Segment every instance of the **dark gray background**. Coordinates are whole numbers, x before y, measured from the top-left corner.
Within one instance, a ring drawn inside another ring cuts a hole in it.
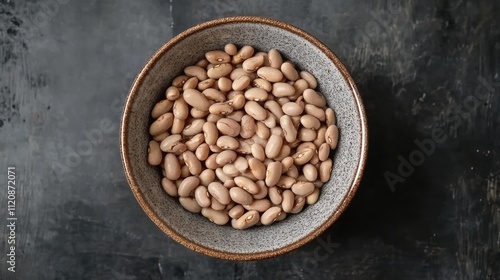
[[[1,235],[6,237],[7,166],[15,166],[17,171],[17,258],[15,274],[6,271],[6,239],[2,238],[0,279],[481,279],[500,279],[500,95],[500,35],[498,18],[500,5],[498,1],[458,1],[436,0],[410,1],[346,1],[342,0],[278,1],[111,0],[101,1],[54,0],[26,1],[0,0],[0,217]],[[317,240],[293,252],[274,259],[252,262],[221,261],[190,251],[164,235],[146,216],[135,201],[123,174],[118,145],[119,120],[124,99],[135,76],[151,55],[174,35],[200,22],[228,15],[262,15],[286,21],[315,35],[332,49],[351,71],[365,102],[370,130],[369,159],[364,179],[355,198],[340,219]],[[417,140],[429,139],[439,128],[446,139],[420,161],[411,175],[397,171],[400,162],[418,154]],[[401,177],[392,189],[384,176],[388,171]],[[107,131],[100,128],[101,122],[113,124]],[[87,134],[94,134],[93,143],[88,142]],[[337,248],[323,247],[330,242]]]

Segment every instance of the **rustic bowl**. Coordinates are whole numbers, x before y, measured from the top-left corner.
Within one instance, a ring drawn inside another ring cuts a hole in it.
[[[213,257],[234,260],[253,260],[274,257],[295,249],[315,239],[339,217],[353,197],[361,179],[367,155],[367,123],[361,98],[351,77],[337,57],[321,42],[309,34],[289,24],[268,18],[243,16],[218,19],[200,24],[181,33],[169,41],[152,57],[141,71],[134,82],[127,99],[121,123],[120,142],[122,160],[127,178],[133,193],[140,205],[152,221],[164,232],[176,241],[189,248]],[[196,63],[207,50],[222,49],[226,43],[234,43],[240,46],[251,45],[260,50],[278,49],[284,57],[293,60],[298,68],[308,71],[317,77],[320,92],[326,97],[328,104],[336,113],[340,136],[338,147],[333,156],[334,166],[330,180],[322,187],[320,198],[316,204],[306,207],[301,213],[288,216],[284,221],[268,226],[255,227],[248,230],[236,230],[229,226],[219,226],[210,222],[199,214],[193,214],[184,210],[176,200],[165,193],[161,186],[161,171],[147,164],[148,129],[151,122],[150,112],[154,104],[164,97],[165,90],[173,78],[181,73],[184,67]]]

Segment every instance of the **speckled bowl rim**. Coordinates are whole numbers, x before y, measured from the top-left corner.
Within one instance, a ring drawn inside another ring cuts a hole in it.
[[[125,104],[122,118],[120,134],[120,149],[122,161],[127,179],[133,193],[142,208],[153,222],[165,233],[179,243],[192,250],[217,258],[231,260],[257,260],[275,257],[284,254],[302,246],[316,238],[335,222],[351,201],[360,183],[366,162],[368,145],[368,133],[366,115],[361,97],[352,78],[344,66],[333,52],[317,39],[308,33],[290,24],[273,19],[254,16],[237,16],[216,19],[199,24],[177,35],[160,48],[152,57],[141,71],[133,83]],[[126,136],[132,105],[143,82],[148,73],[162,56],[175,45],[187,37],[200,31],[217,26],[231,23],[252,23],[270,25],[288,31],[305,39],[321,50],[336,66],[351,89],[357,107],[361,130],[361,151],[354,179],[349,191],[334,214],[307,236],[279,249],[253,253],[234,253],[217,250],[196,243],[186,238],[163,222],[159,216],[147,202],[136,181],[131,166],[131,159],[127,153],[128,140]]]

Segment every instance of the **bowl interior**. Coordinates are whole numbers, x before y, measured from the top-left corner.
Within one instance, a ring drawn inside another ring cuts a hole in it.
[[[132,188],[141,205],[157,225],[175,239],[195,250],[224,258],[226,253],[247,256],[241,258],[252,259],[251,254],[257,254],[291,246],[311,234],[320,234],[316,230],[326,223],[335,213],[353,187],[362,158],[363,130],[358,100],[355,96],[353,86],[347,81],[333,61],[319,48],[304,38],[283,28],[260,22],[228,22],[200,30],[191,34],[181,34],[182,39],[162,49],[141,73],[135,84],[128,99],[122,128],[123,156]],[[319,91],[328,99],[328,106],[332,107],[336,113],[340,136],[338,147],[334,155],[334,166],[331,180],[322,187],[319,201],[314,205],[306,207],[300,214],[290,215],[283,221],[270,226],[256,227],[245,231],[236,230],[228,226],[217,226],[198,214],[186,212],[175,199],[165,194],[160,185],[161,174],[157,168],[149,166],[146,160],[150,112],[155,103],[164,97],[164,91],[175,76],[180,74],[185,66],[191,65],[202,59],[205,52],[210,50],[223,49],[224,44],[232,42],[239,45],[251,45],[260,50],[278,49],[284,57],[293,61],[299,69],[306,70],[315,75],[319,83]]]

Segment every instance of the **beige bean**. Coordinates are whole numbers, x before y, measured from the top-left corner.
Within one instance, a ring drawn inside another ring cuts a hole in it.
[[[220,51],[214,50],[216,51],[210,51],[205,53],[205,57],[210,63],[215,64],[228,63],[231,61],[231,57],[225,52],[224,51]]]
[[[173,117],[172,113],[169,112],[164,114],[159,117],[152,123],[150,127],[149,132],[152,136],[156,136],[165,133],[172,126],[173,122]]]
[[[182,133],[185,124],[185,120],[183,119],[174,118],[173,123],[171,129],[171,133],[174,134],[178,134]]]
[[[336,124],[336,119],[335,114],[333,110],[334,109],[328,108],[325,110],[326,120],[326,124],[328,127]]]
[[[169,86],[171,87],[168,87],[165,93],[166,98],[171,101],[173,101],[177,100],[180,96],[180,92],[178,88],[174,86]]]
[[[227,105],[228,104],[232,106],[234,110],[238,110],[244,107],[246,102],[246,100],[243,94],[238,94],[233,98],[227,101]]]
[[[304,175],[308,181],[312,181],[311,182],[316,180],[318,176],[318,171],[316,167],[314,165],[310,164],[307,164],[303,166],[302,170]]]
[[[264,107],[266,109],[270,111],[277,119],[281,118],[284,114],[284,113],[282,110],[282,106],[277,103],[277,102],[273,100],[269,100],[265,102]]]
[[[225,205],[229,204],[231,202],[231,198],[230,198],[228,189],[218,182],[211,182],[208,187],[208,191],[212,197],[214,197],[216,200]]]
[[[326,119],[325,111],[322,109],[314,105],[310,104],[306,104],[305,107],[305,112],[310,115],[314,116],[316,118],[320,121],[325,121]]]
[[[182,135],[187,136],[192,136],[197,134],[203,131],[203,126],[206,121],[203,119],[194,119],[193,121],[185,126],[182,132]]]
[[[211,104],[210,103],[204,94],[193,88],[188,88],[190,89],[185,89],[183,93],[183,97],[187,104],[191,105],[191,106],[203,111],[208,111]]]
[[[235,138],[228,136],[225,135],[218,138],[217,141],[216,145],[220,148],[226,150],[236,150],[239,146],[239,142]]]
[[[326,101],[324,97],[320,94],[314,90],[309,88],[309,89],[304,90],[303,95],[305,101],[309,104],[315,105],[316,106],[322,108],[326,106]]]
[[[190,113],[190,114],[193,118],[198,119],[204,118],[210,113],[207,111],[203,111],[196,108],[191,108]]]
[[[223,103],[215,103],[210,106],[209,109],[210,114],[221,115],[226,115],[232,113],[234,109],[233,108],[232,106],[225,102]]]
[[[233,180],[234,179],[230,176],[224,173],[223,169],[219,167],[220,168],[215,169],[215,173],[217,178],[222,182],[224,183],[229,180]]]
[[[287,189],[291,188],[293,184],[297,181],[296,179],[288,176],[282,175],[278,182],[277,181],[276,185],[282,188]]]
[[[286,97],[281,97],[276,100],[280,106],[282,106],[287,103],[290,102],[290,99]]]
[[[316,139],[312,141],[314,142],[315,146],[319,148],[321,145],[321,144],[325,143],[325,136],[327,128],[326,126],[321,126],[317,131]]]
[[[339,136],[339,131],[337,126],[335,125],[330,125],[327,129],[325,133],[325,139],[326,143],[330,146],[331,149],[335,149],[337,147]]]
[[[157,103],[156,103],[151,112],[151,117],[155,119],[156,119],[162,115],[170,111],[173,105],[173,102],[167,99],[163,100],[162,100]]]
[[[238,204],[237,204],[229,210],[228,215],[233,219],[237,219],[243,215],[245,211],[245,210],[242,205]]]
[[[162,161],[163,157],[160,147],[159,143],[155,141],[150,141],[148,144],[148,163],[153,166],[160,165],[161,161]]]
[[[178,194],[176,185],[170,180],[166,178],[163,178],[161,182],[162,187],[167,194],[173,197],[176,197]]]
[[[232,187],[229,191],[230,196],[233,201],[239,204],[243,205],[247,205],[251,203],[252,203],[253,199],[251,194],[241,188],[237,187]]]
[[[209,64],[208,60],[204,59],[202,59],[198,61],[195,65],[203,68],[207,68],[208,64]]]
[[[224,45],[224,51],[228,54],[232,56],[237,54],[237,50],[238,52],[236,45],[235,45],[231,43]]]
[[[295,90],[293,86],[287,83],[277,82],[273,84],[272,89],[272,94],[276,97],[289,97],[294,95],[295,94]]]
[[[216,102],[222,102],[226,101],[226,96],[220,91],[216,89],[212,88],[208,88],[204,90],[203,91],[202,93],[208,100],[212,100]]]
[[[189,151],[194,152],[195,152],[200,145],[205,141],[202,133],[195,134],[192,138],[185,142],[185,145]]]
[[[211,197],[211,203],[210,208],[217,211],[221,211],[225,210],[226,207],[227,206],[221,203],[213,197]]]
[[[197,89],[202,92],[207,89],[212,88],[216,85],[216,80],[214,79],[207,79],[200,81],[197,86]]]
[[[180,75],[173,79],[172,84],[174,86],[181,89],[184,84],[189,78],[188,76],[184,75]]]
[[[317,81],[315,77],[310,73],[306,71],[301,71],[300,73],[300,77],[306,81],[307,81],[309,88],[313,89],[314,90],[317,86]]]
[[[183,207],[184,208],[190,212],[194,213],[198,213],[202,210],[194,198],[188,197],[180,197],[179,200],[180,203]]]
[[[281,160],[282,168],[282,172],[287,172],[292,165],[294,164],[294,160],[293,157],[289,156],[287,156]]]
[[[233,69],[233,67],[231,64],[227,63],[221,63],[223,64],[218,64],[216,65],[212,68],[207,71],[207,74],[209,78],[217,79],[225,76],[229,75]]]
[[[319,171],[320,182],[326,183],[330,178],[333,165],[333,161],[331,159],[327,159],[320,164]]]
[[[224,77],[222,77],[218,79],[217,84],[218,87],[221,91],[226,92],[230,91],[232,87],[232,80],[229,80],[231,79]]]
[[[309,162],[310,163],[314,165],[319,164],[320,162],[319,157],[316,151],[313,155],[313,156]]]
[[[210,207],[211,203],[211,201],[210,196],[206,187],[202,185],[201,185],[196,188],[194,193],[194,197],[199,206],[204,207],[202,208],[209,207]]]
[[[290,190],[286,189],[282,194],[282,199],[281,208],[282,208],[284,212],[289,213],[291,212],[294,205],[295,199],[294,193]]]
[[[209,148],[212,153],[219,153],[223,151],[221,148],[215,145],[209,145]]]
[[[240,134],[241,128],[240,124],[234,120],[227,118],[223,118],[218,121],[216,125],[218,129],[222,134],[234,137],[238,136]]]
[[[238,153],[247,155],[250,154],[251,154],[251,145],[245,140],[250,140],[248,139],[244,140],[246,141],[239,141],[239,146],[236,150]]]
[[[271,134],[269,129],[264,123],[260,122],[256,122],[256,130],[255,134],[261,139],[266,140],[268,140]]]
[[[246,76],[250,78],[250,80],[253,80],[256,76],[256,74],[254,73],[249,73],[244,70],[245,69],[239,68],[234,68],[230,74],[229,77],[232,81],[235,81],[244,76]]]
[[[259,101],[263,101],[267,100],[268,96],[268,94],[265,90],[258,88],[254,87],[245,91],[244,95],[247,100]]]
[[[251,138],[255,133],[256,129],[256,125],[255,121],[252,117],[248,115],[244,115],[241,120],[241,127],[240,136],[245,139]]]
[[[245,71],[249,73],[257,71],[257,69],[263,65],[264,63],[264,56],[262,56],[258,55],[260,56],[255,56],[247,59],[242,63],[242,67]]]
[[[208,208],[202,208],[201,210],[201,214],[209,220],[214,223],[218,225],[224,225],[228,223],[229,221],[229,217],[226,211],[215,210],[207,207]]]
[[[324,161],[328,159],[330,152],[330,147],[328,143],[323,143],[318,150],[318,154],[319,158],[320,161]]]
[[[285,114],[289,116],[300,116],[303,112],[303,107],[298,104],[294,102],[288,102],[284,104],[283,103],[282,110],[284,113]]]
[[[187,151],[183,153],[183,157],[185,162],[189,169],[190,173],[194,175],[198,175],[201,173],[202,169],[201,163],[194,154],[194,153],[190,151]]]
[[[244,157],[240,156],[235,159],[237,160],[234,160],[234,165],[237,170],[242,173],[247,171],[249,167],[247,159]]]
[[[198,78],[194,77],[191,77],[185,82],[183,86],[183,90],[190,89],[196,89],[197,86],[199,81]]]
[[[308,142],[313,141],[317,138],[317,134],[315,130],[310,129],[303,127],[298,130],[298,138],[299,140]]]
[[[283,79],[283,75],[281,71],[272,67],[262,67],[257,70],[257,76],[270,82],[277,83],[275,82],[279,82]],[[273,84],[273,88],[274,90],[274,86]]]
[[[230,180],[226,180],[224,183],[224,187],[228,188],[229,189],[236,186],[236,184],[235,184],[233,179],[228,179]]]
[[[266,198],[268,194],[268,188],[263,180],[259,180],[255,182],[259,188],[259,192],[258,193],[253,195],[253,198],[257,200]]]
[[[269,188],[268,192],[269,198],[274,205],[280,205],[282,201],[282,196],[281,191],[278,187],[274,186],[274,187]]]
[[[303,79],[298,79],[298,80],[294,82],[293,86],[295,90],[295,95],[293,96],[297,96],[297,97],[303,94],[304,90],[308,88],[309,87],[307,82]]]
[[[261,78],[256,78],[258,79],[254,79],[251,83],[254,87],[262,89],[269,93],[270,92],[272,91],[272,86],[270,82],[266,80]]]
[[[209,183],[213,182],[215,179],[215,172],[211,169],[206,169],[199,175],[200,183],[200,184],[206,187],[207,187]]]
[[[205,122],[203,125],[202,129],[204,134],[205,142],[209,145],[215,145],[217,141],[218,137],[218,130],[215,123],[209,122]]]
[[[269,199],[254,199],[249,205],[243,204],[243,207],[247,210],[251,211],[253,210],[259,212],[264,212],[270,208],[271,207],[271,203]]]
[[[267,210],[261,215],[261,220],[260,220],[263,225],[270,225],[276,221],[277,217],[281,215],[282,211],[282,209],[281,208],[277,206],[272,206],[274,207],[271,207]]]
[[[181,153],[185,151],[187,149],[184,143],[180,142],[182,141],[182,136],[178,134],[174,134],[167,137],[162,141],[160,145],[160,149],[165,152],[172,153]]]
[[[201,143],[196,149],[195,154],[197,158],[201,161],[203,161],[207,159],[210,154],[210,152],[209,145],[205,143]]]
[[[184,179],[179,185],[178,190],[178,195],[182,197],[188,197],[193,195],[194,194],[194,190],[198,187],[200,182],[198,177],[194,176],[189,176]]]
[[[244,106],[245,111],[248,115],[252,116],[255,120],[259,120],[262,121],[266,119],[267,115],[267,113],[265,109],[255,101],[247,101]]]
[[[309,205],[315,204],[318,200],[319,199],[320,191],[318,188],[315,188],[313,192],[306,197],[306,204]]]
[[[205,165],[207,168],[215,170],[215,169],[219,167],[219,166],[216,162],[216,158],[218,154],[219,153],[212,153],[205,161]]]
[[[251,146],[251,150],[252,156],[262,162],[265,158],[265,153],[264,148],[260,145],[256,143],[255,143]]]
[[[170,135],[170,133],[169,132],[165,132],[159,135],[153,136],[153,140],[158,142],[161,143],[164,139]]]
[[[244,76],[240,76],[240,77],[233,81],[232,85],[232,89],[235,90],[240,91],[246,89],[250,84],[251,80],[249,76],[243,75]]]
[[[257,224],[260,220],[260,216],[258,212],[253,210],[247,212],[237,219],[233,219],[231,222],[232,227],[236,229],[240,229],[240,230],[249,228]]]
[[[217,155],[216,162],[219,166],[223,166],[226,164],[234,162],[236,160],[237,156],[236,152],[235,152],[231,150],[224,150]]]
[[[290,177],[295,178],[297,178],[299,176],[299,172],[297,166],[294,165],[293,164],[285,174]]]
[[[294,159],[294,163],[297,165],[303,165],[310,161],[310,160],[313,156],[315,152],[314,150],[307,148],[296,153],[292,156]]]
[[[275,69],[280,69],[281,65],[282,65],[283,61],[282,57],[278,50],[274,49],[272,49],[268,51],[268,58],[270,67],[277,68]]]
[[[233,58],[232,63],[238,64],[251,57],[252,57],[255,51],[253,47],[251,46],[245,45],[247,46],[243,46],[237,53],[237,54],[233,56]]]
[[[207,122],[211,122],[215,124],[218,120],[224,117],[224,115],[210,114],[206,117]]]
[[[293,193],[297,195],[298,196],[303,196],[303,197],[307,196],[313,192],[315,188],[314,184],[313,184],[310,182],[295,182],[297,183],[293,184],[291,189]]]
[[[175,118],[181,120],[185,120],[187,117],[189,113],[188,105],[187,105],[186,101],[182,98],[178,98],[174,103],[172,111]]]
[[[265,153],[268,158],[273,158],[277,156],[278,156],[279,153],[283,144],[283,139],[281,136],[275,135],[271,135],[269,138],[269,139],[265,148]]]
[[[319,120],[313,116],[308,114],[302,116],[301,117],[300,121],[304,128],[315,130],[319,129],[321,125]]]
[[[237,186],[243,189],[251,194],[257,194],[260,190],[259,188],[254,181],[250,180],[250,179],[243,176],[238,176],[234,178],[234,181]]]
[[[280,123],[285,139],[288,143],[294,142],[297,138],[297,130],[293,124],[292,120],[291,119],[288,115],[283,115],[280,119]]]
[[[269,112],[266,112],[267,116],[266,119],[262,121],[267,127],[271,129],[275,127],[276,127],[276,119],[274,115]]]
[[[298,152],[304,149],[308,148],[314,150],[316,149],[316,145],[315,147],[314,143],[310,142],[302,142],[304,143],[300,143],[300,144],[296,149],[297,153]]]
[[[294,201],[294,205],[290,213],[294,213],[295,214],[301,212],[303,208],[305,205],[306,199],[304,197],[300,196],[296,196]]]
[[[265,182],[267,186],[271,187],[275,186],[281,177],[282,171],[282,166],[280,162],[271,162],[267,167],[266,173]]]
[[[299,74],[292,63],[288,62],[284,62],[280,67],[281,71],[287,80],[296,81],[298,78],[299,80]]]

